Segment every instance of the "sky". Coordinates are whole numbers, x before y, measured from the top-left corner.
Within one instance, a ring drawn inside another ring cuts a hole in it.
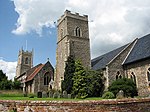
[[[52,65],[55,67],[56,63],[56,52],[57,30],[57,21],[66,9],[71,11],[73,13],[77,12],[82,15],[88,15],[89,19],[89,26],[91,54],[91,58],[93,58],[103,54],[123,45],[134,40],[135,38],[139,38],[145,35],[150,33],[150,0],[0,0],[0,67],[8,77],[9,79],[13,79],[15,75],[18,55],[19,49],[23,48],[25,50],[31,51],[33,48],[34,52],[34,56],[33,60],[34,66],[40,63],[45,63],[48,57]]]

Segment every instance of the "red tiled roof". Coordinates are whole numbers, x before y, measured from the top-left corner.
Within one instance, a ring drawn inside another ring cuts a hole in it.
[[[27,76],[26,82],[27,82],[33,79],[37,74],[43,67],[45,64],[42,64],[36,68],[35,69],[32,73]]]

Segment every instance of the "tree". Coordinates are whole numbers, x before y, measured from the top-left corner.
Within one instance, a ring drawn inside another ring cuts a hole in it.
[[[85,71],[83,66],[82,66],[80,61],[76,61],[75,64],[75,72],[73,78],[73,84],[72,93],[75,97],[76,98],[86,98],[88,95],[87,91],[88,89],[86,85],[87,84],[86,80],[87,82],[86,77],[86,71]]]
[[[88,97],[98,97],[102,95],[104,88],[104,81],[105,79],[102,73],[101,72],[101,71],[87,70],[87,85],[86,83],[88,90]]]
[[[68,94],[71,94],[72,89],[73,85],[73,80],[72,80],[75,70],[75,63],[74,56],[70,55],[69,57],[68,55],[68,58],[66,62],[65,70],[64,75],[64,80],[63,80],[61,85],[62,91],[67,91]]]
[[[2,72],[4,71],[0,70],[0,83],[2,80],[6,80],[7,78],[6,74]]]
[[[109,86],[108,90],[114,93],[115,97],[117,93],[121,90],[125,91],[124,92],[125,97],[132,97],[137,96],[137,90],[136,85],[133,81],[133,80],[127,78],[124,78],[120,79],[115,80],[117,81],[111,82],[113,83]]]
[[[3,90],[11,90],[12,88],[12,81],[10,80],[2,80],[0,83],[0,89]]]
[[[14,79],[12,87],[14,89],[20,89],[21,87],[21,82],[19,81],[15,78]]]
[[[1,69],[0,71],[0,90],[7,90],[16,89],[20,89],[20,87],[21,83],[15,79],[13,80],[15,81],[9,80],[8,79],[6,75],[6,73],[5,75]]]

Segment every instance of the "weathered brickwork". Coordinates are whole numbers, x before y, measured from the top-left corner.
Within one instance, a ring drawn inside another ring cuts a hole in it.
[[[111,100],[107,100],[93,101],[95,100],[89,101],[51,101],[10,101],[0,100],[0,111],[4,111],[5,112],[10,111],[25,112],[149,112],[150,108],[150,98],[144,98],[140,99],[120,99],[116,100],[116,99]]]
[[[86,67],[90,68],[91,64],[90,57],[90,47],[89,38],[88,21],[88,16],[84,15],[85,16],[80,16],[78,13],[74,14],[73,14],[69,11],[66,10],[64,14],[58,21],[58,34],[57,43],[56,60],[56,68],[55,83],[55,88],[57,89],[61,89],[61,82],[64,78],[65,61],[66,61],[68,56],[70,55],[74,55],[75,57],[75,59],[80,59],[84,67]]]
[[[150,95],[150,89],[148,79],[147,72],[149,67],[150,69],[150,59],[146,59],[146,60],[139,61],[131,64],[129,64],[126,66],[125,67],[125,72],[130,79],[131,77],[131,75],[134,74],[136,78],[136,83],[138,90],[138,94],[141,96],[146,96]]]

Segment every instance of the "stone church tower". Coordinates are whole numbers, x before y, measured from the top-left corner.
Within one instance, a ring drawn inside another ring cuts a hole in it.
[[[16,69],[16,78],[22,74],[26,71],[32,68],[33,66],[33,49],[31,52],[27,51],[24,51],[22,48],[20,51],[19,49],[18,61]]]
[[[67,10],[66,10],[59,20],[58,21],[57,32],[58,30],[57,44],[56,61],[56,67],[55,82],[55,88],[60,90],[61,88],[61,82],[64,78],[65,62],[66,61],[68,56],[70,55],[74,55],[75,57],[75,59],[80,59],[84,67],[89,68],[91,67],[90,50],[89,30],[88,25],[88,17],[89,16],[85,15],[82,16],[77,13],[74,14]]]

